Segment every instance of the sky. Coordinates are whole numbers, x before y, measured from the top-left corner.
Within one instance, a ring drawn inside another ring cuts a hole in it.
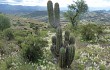
[[[47,1],[49,0],[0,0],[0,3],[8,4],[15,5],[20,5],[33,6],[46,6],[47,5]],[[110,9],[110,0],[85,0],[85,1],[88,5],[90,7],[109,7]],[[72,2],[73,4],[73,0],[51,0],[53,3],[58,2],[60,5],[60,7],[65,7],[71,4]]]

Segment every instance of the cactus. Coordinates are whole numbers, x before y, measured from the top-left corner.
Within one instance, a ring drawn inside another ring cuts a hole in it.
[[[53,9],[53,5],[52,1],[49,0],[47,3],[48,16],[49,21],[50,25],[54,28],[58,28],[56,27],[60,26],[60,13],[59,4],[57,3],[55,3],[54,10]]]
[[[69,42],[70,31],[69,33],[69,31],[65,31],[65,36],[64,34],[65,40],[65,41]]]
[[[56,27],[60,26],[60,13],[59,4],[57,3],[55,3],[54,8],[54,13],[55,17],[54,15],[55,19],[55,24],[58,26]]]
[[[59,4],[57,3],[55,3],[54,7],[54,11],[53,9],[53,5],[52,1],[49,0],[47,4],[48,13],[49,23],[50,23],[52,27],[57,28],[56,35],[57,36],[53,36],[52,39],[52,45],[50,49],[52,53],[57,60],[58,63],[61,68],[69,68],[74,58],[75,53],[75,49],[74,45],[75,41],[73,37],[70,37],[70,32],[69,31],[65,31],[64,39],[65,38],[63,43],[62,34],[62,29],[60,27],[60,13]]]
[[[73,44],[69,46],[66,48],[66,54],[67,60],[66,58],[67,67],[70,68],[70,66],[74,58],[75,50],[75,48]]]
[[[52,45],[56,45],[56,36],[53,36],[52,39]]]
[[[56,32],[56,36],[53,36],[52,38],[52,42],[51,51],[55,58],[56,58],[59,65],[59,67],[64,68],[69,68],[71,64],[74,59],[75,51],[75,46],[74,45],[75,41],[74,37],[70,37],[70,35],[69,31],[65,31],[65,35],[64,36],[65,38],[63,43],[62,35],[62,31],[60,27],[58,27]]]
[[[66,63],[65,65],[66,59],[65,60],[66,56],[66,51],[64,47],[61,47],[60,49],[59,56],[60,54],[59,59],[59,66],[62,68],[66,67]]]
[[[74,37],[70,37],[69,42],[69,44],[75,44],[75,40]]]
[[[57,38],[56,43],[56,48],[58,55],[59,53],[59,51],[62,45],[62,31],[60,27],[58,27],[57,30],[56,34]]]
[[[54,22],[54,16],[53,9],[53,5],[52,1],[49,0],[47,3],[48,16],[49,22],[52,27],[55,27]]]

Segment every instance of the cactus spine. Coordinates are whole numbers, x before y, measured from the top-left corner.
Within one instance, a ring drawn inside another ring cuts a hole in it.
[[[52,27],[57,28],[60,24],[60,13],[59,4],[57,3],[55,3],[54,7],[54,11],[53,9],[53,5],[52,1],[49,0],[47,3],[48,16],[49,22]]]
[[[74,44],[75,42],[74,37],[70,37],[70,35],[69,31],[65,31],[65,35],[64,36],[65,38],[63,42],[62,35],[62,31],[60,27],[58,27],[56,32],[56,36],[53,36],[52,39],[52,43],[51,51],[55,58],[57,58],[58,61],[57,61],[60,67],[63,68],[69,68],[74,58],[75,52],[75,48]],[[56,43],[56,44],[53,43],[54,41]],[[55,40],[53,41],[53,38]]]

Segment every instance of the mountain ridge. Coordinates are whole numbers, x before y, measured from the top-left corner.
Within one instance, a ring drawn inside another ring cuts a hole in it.
[[[0,4],[0,12],[7,13],[5,14],[10,14],[23,13],[30,13],[36,11],[38,11],[47,10],[45,6],[28,6],[16,5],[2,4]]]

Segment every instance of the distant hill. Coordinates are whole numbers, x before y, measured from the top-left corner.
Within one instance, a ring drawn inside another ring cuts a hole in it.
[[[2,12],[8,14],[18,14],[22,13],[20,14],[24,13],[22,14],[32,13],[36,11],[45,11],[47,10],[47,7],[45,6],[28,6],[16,5],[2,4],[0,4],[0,12]],[[64,11],[68,9],[66,7],[62,7],[61,6],[60,10]],[[41,12],[37,12],[39,13]],[[45,13],[46,12],[44,12],[44,13]]]
[[[43,16],[47,16],[47,11],[35,11],[33,12],[22,16],[27,17],[36,17]]]
[[[1,4],[0,5],[0,12],[2,12],[7,14],[11,14],[24,13],[30,13],[34,11],[40,11],[48,9],[44,6],[27,6],[15,5]]]
[[[96,10],[98,11],[93,11],[85,13],[83,16],[83,17],[80,18],[84,21],[89,21],[98,23],[103,24],[110,24],[110,11],[102,10]]]

